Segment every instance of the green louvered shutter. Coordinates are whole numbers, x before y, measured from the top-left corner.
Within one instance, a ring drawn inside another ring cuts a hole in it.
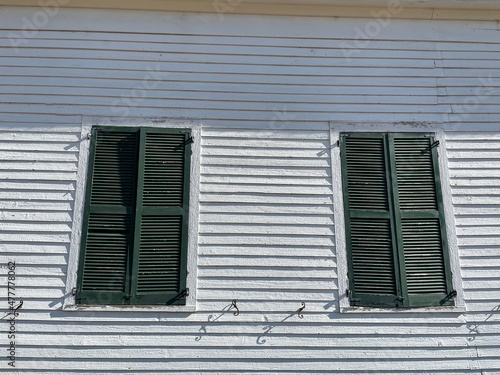
[[[190,135],[185,129],[146,129],[141,135],[141,151],[139,167],[139,175],[143,177],[139,181],[137,200],[136,236],[134,250],[134,264],[132,286],[132,304],[185,304],[185,294],[187,265],[188,219],[191,143]]]
[[[400,239],[400,258],[402,273],[402,284],[403,292],[407,297],[406,306],[434,306],[442,304],[454,304],[450,298],[446,299],[452,290],[451,277],[440,186],[437,149],[434,138],[428,134],[390,134],[389,138],[393,146],[396,187],[395,201],[396,217],[399,217],[401,225],[397,228]]]
[[[417,133],[350,133],[342,135],[341,146],[347,242],[351,299],[351,305],[369,306],[408,307],[452,305],[452,287],[441,190],[436,142],[431,134]]]
[[[134,212],[137,169],[136,164],[138,149],[138,130],[120,128],[105,130],[94,127],[92,134],[84,220],[82,236],[82,244],[76,302],[83,304],[129,304],[127,298],[130,249],[132,245]]]
[[[346,217],[346,234],[349,263],[350,299],[352,305],[367,306],[395,306],[399,294],[397,274],[398,274],[390,208],[389,175],[387,168],[386,140],[383,134],[361,134],[351,133],[342,137],[341,147],[345,211]]]

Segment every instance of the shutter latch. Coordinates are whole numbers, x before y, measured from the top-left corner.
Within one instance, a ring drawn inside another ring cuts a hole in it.
[[[175,296],[175,300],[178,300],[186,297],[189,296],[190,290],[189,292],[189,288],[186,288],[181,291]]]
[[[440,301],[441,306],[443,304],[444,304],[450,300],[456,298],[457,296],[457,292],[456,290],[452,290],[445,298]]]

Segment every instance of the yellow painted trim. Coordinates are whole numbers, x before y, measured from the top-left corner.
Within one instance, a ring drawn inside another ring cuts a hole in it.
[[[132,0],[0,0],[0,6],[12,6],[39,7],[43,4],[52,4],[57,3],[66,8],[84,8],[181,12],[219,13],[215,4],[224,4],[228,6],[219,14],[243,14],[266,15],[301,16],[340,17],[345,18],[372,18],[380,11],[387,9],[388,5],[383,6],[379,4],[389,4],[389,1],[359,1],[356,7],[343,5],[346,1],[338,0],[330,0],[330,4],[326,4],[327,0],[313,0],[304,5],[306,1],[278,0],[266,3],[255,0],[242,0],[237,6],[238,0],[208,0],[144,0],[140,1]],[[465,2],[455,3],[451,0],[445,2],[441,1],[428,1],[423,5],[405,4],[405,0],[400,0],[402,11],[391,16],[402,19],[469,20],[500,21],[500,1],[491,4],[485,1],[477,2],[472,10],[466,7],[474,2]],[[455,8],[442,8],[437,5],[455,6]],[[430,3],[437,7],[424,7]],[[378,6],[367,6],[367,3],[376,4]]]

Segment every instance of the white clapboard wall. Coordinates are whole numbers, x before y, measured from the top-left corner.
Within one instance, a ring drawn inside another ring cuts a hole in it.
[[[17,265],[17,292],[25,301],[18,320],[16,370],[1,355],[0,372],[26,374],[393,374],[500,375],[500,31],[497,23],[393,20],[372,37],[360,42],[358,33],[375,20],[215,15],[182,15],[147,12],[60,10],[26,40],[15,39],[40,10],[25,8],[0,8],[0,232],[2,309],[6,308],[6,261],[14,259]],[[197,311],[193,313],[79,312],[61,310],[66,284],[83,116],[191,119],[202,123]],[[343,314],[339,313],[329,129],[329,122],[393,123],[411,127],[417,122],[444,122],[463,285],[467,312]],[[153,70],[155,78],[145,97],[135,96]],[[225,311],[237,298],[240,316]],[[3,320],[0,342],[5,349],[7,324]],[[304,320],[294,313],[305,302]]]

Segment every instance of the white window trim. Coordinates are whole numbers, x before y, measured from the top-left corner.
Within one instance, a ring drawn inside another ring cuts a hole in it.
[[[465,306],[458,246],[450,180],[444,127],[440,124],[418,123],[413,122],[409,124],[395,123],[350,123],[331,121],[330,125],[333,201],[338,280],[339,296],[339,312],[344,313],[410,313],[449,312],[465,312]],[[444,210],[453,286],[457,293],[455,300],[455,306],[430,307],[416,308],[386,308],[358,307],[350,306],[349,299],[346,294],[349,286],[344,210],[340,148],[337,141],[341,132],[433,132],[439,143],[439,169],[442,188]]]
[[[201,141],[201,123],[194,121],[173,120],[164,118],[107,118],[83,117],[82,122],[81,136],[72,227],[65,298],[63,305],[63,310],[72,311],[104,311],[108,312],[119,311],[146,312],[196,312],[198,245],[200,167]],[[90,140],[89,136],[92,126],[122,126],[160,128],[180,128],[191,129],[193,138],[191,168],[188,245],[186,286],[189,290],[185,305],[166,306],[154,305],[134,306],[126,305],[120,306],[112,305],[76,305],[73,291],[77,286],[77,278],[80,255],[81,240],[84,210],[86,180],[87,179]]]

